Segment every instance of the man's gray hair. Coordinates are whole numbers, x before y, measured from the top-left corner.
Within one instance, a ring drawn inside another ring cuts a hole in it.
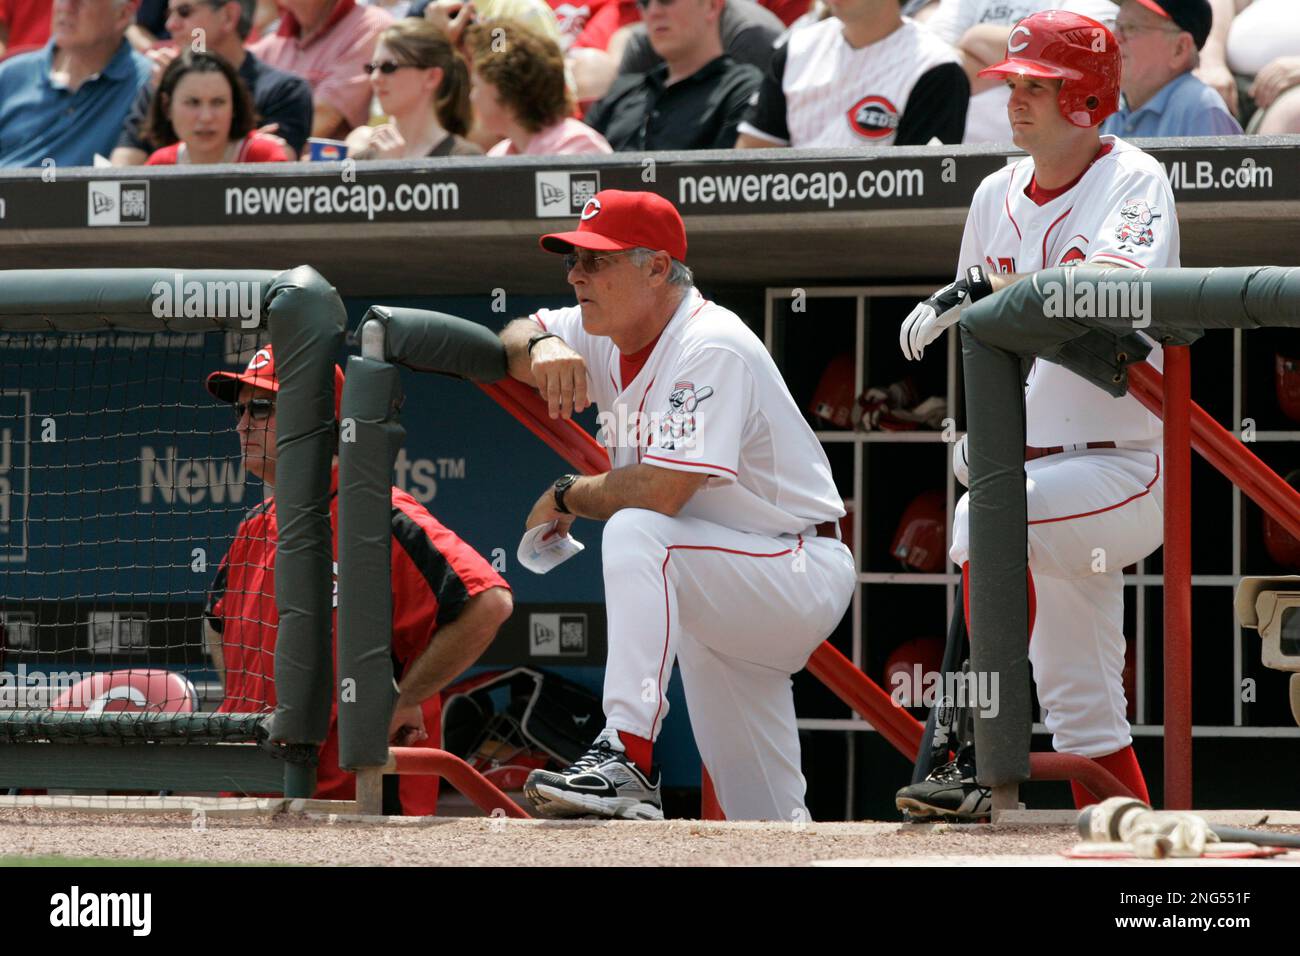
[[[694,283],[693,272],[686,264],[672,258],[672,264],[668,278],[668,284],[690,288]],[[644,247],[640,247],[632,250],[631,259],[638,267],[646,263],[657,251]]]

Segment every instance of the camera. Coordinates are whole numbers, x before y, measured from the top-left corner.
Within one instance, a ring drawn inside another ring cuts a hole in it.
[[[1262,641],[1262,663],[1269,668],[1292,672],[1290,683],[1290,703],[1293,716],[1300,725],[1300,576],[1243,577],[1236,594],[1235,609],[1239,624],[1259,631]]]

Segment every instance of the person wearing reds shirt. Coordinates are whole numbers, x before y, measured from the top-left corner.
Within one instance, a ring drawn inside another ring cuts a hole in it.
[[[444,526],[406,492],[392,488],[392,660],[399,693],[389,731],[393,746],[439,746],[441,710],[439,691],[477,660],[514,608],[509,587],[482,557]],[[278,616],[274,598],[274,567],[277,530],[274,498],[269,496],[243,519],[216,575],[205,608],[207,647],[223,680],[225,695],[218,712],[263,712],[275,708],[274,661]],[[276,474],[276,397],[278,386],[271,346],[259,349],[243,373],[213,372],[206,381],[209,392],[222,401],[233,403],[238,417],[237,432],[246,469],[273,490]],[[404,776],[385,780],[384,812],[428,816],[436,812],[437,776]],[[318,759],[316,799],[353,800],[356,778],[338,766],[337,708]],[[337,556],[337,494],[331,494],[330,513]],[[335,415],[341,395],[343,374],[335,367]]]
[[[1026,475],[1030,642],[1028,652],[1038,696],[1055,751],[1093,759],[1143,802],[1149,798],[1133,747],[1122,677],[1125,659],[1123,570],[1159,548],[1163,535],[1162,424],[1130,395],[1115,397],[1060,365],[1038,358],[1029,372],[1025,394]],[[1054,9],[1025,17],[1009,31],[1005,59],[980,73],[1000,78],[1009,88],[1008,115],[1014,144],[1028,154],[986,177],[975,192],[960,246],[956,280],[917,306],[900,328],[900,345],[907,359],[920,360],[926,348],[959,319],[964,306],[1041,270],[1074,264],[1138,269],[1179,267],[1180,233],[1171,187],[1158,160],[1098,128],[1119,106],[1121,55],[1115,36],[1101,23],[1081,15]],[[963,746],[954,760],[896,794],[896,806],[914,818],[978,819],[991,813],[991,790],[977,783],[975,754]],[[954,512],[951,558],[962,569],[969,597],[969,498],[965,495]],[[958,480],[967,484],[969,455],[964,436],[954,448],[953,463]],[[1073,794],[1078,808],[1098,802],[1096,796],[1076,782]],[[1162,350],[1152,341],[1149,362],[1162,369]]]
[[[845,513],[827,458],[764,345],[737,314],[706,299],[692,283],[684,224],[672,202],[654,193],[606,189],[586,201],[576,230],[541,236],[541,248],[561,256],[578,304],[512,321],[501,333],[512,377],[540,390],[553,418],[572,416],[594,401],[612,468],[599,476],[562,476],[539,497],[524,525],[565,536],[577,517],[603,521],[602,555],[608,627],[603,705],[605,725],[586,754],[562,772],[532,771],[523,790],[542,815],[663,819],[659,772],[653,764],[653,747],[669,709],[666,692],[675,662],[679,663],[694,737],[727,819],[807,820],[791,677],[841,620],[851,601],[856,577],[852,554],[839,539],[839,520]]]

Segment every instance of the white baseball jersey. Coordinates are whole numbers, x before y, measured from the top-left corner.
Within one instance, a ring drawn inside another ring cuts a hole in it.
[[[977,263],[991,273],[1031,273],[1044,268],[1083,262],[1134,268],[1179,267],[1179,230],[1171,189],[1161,165],[1148,154],[1113,136],[1101,136],[1102,151],[1072,187],[1031,198],[1027,194],[1034,177],[1033,159],[1025,158],[987,177],[976,190],[962,239],[958,275]],[[1141,442],[1160,438],[1162,424],[1131,396],[1115,398],[1059,365],[1039,360],[1030,373],[1027,395],[1027,441],[1034,446],[1049,447],[1098,441]],[[1157,345],[1147,360],[1162,368],[1162,353]]]
[[[956,47],[968,29],[976,26],[988,24],[1010,27],[1028,15],[1046,10],[1059,9],[1083,15],[1099,21],[1114,20],[1118,8],[1109,0],[941,0],[939,10],[925,25],[946,42]],[[1007,115],[1009,92],[1003,84],[972,96],[967,114],[964,143],[1011,142],[1011,131]]]
[[[601,414],[601,431],[615,468],[641,464],[710,475],[708,480],[675,516],[633,506],[618,510],[604,525],[601,548],[608,630],[603,705],[607,727],[654,741],[668,713],[667,689],[675,661],[679,664],[695,740],[727,819],[807,820],[791,676],[841,621],[853,595],[857,574],[850,550],[834,537],[812,535],[810,526],[844,515],[827,460],[762,344],[734,313],[706,300],[692,287],[630,381],[621,381],[622,355],[609,339],[584,332],[580,307],[539,311],[532,318],[561,337],[587,362],[589,392]]]
[[[946,143],[960,142],[970,87],[951,46],[906,17],[901,27],[877,42],[855,50],[843,37],[843,22],[833,17],[789,33],[773,55],[772,63],[739,131],[782,145],[798,147],[850,147],[928,144],[933,136]]]
[[[586,360],[589,373],[589,394],[600,412],[601,434],[615,468],[641,463],[669,469],[709,474],[710,478],[679,513],[733,529],[769,535],[800,534],[819,523],[840,518],[845,512],[826,455],[792,397],[764,345],[733,312],[703,298],[697,289],[690,288],[648,358],[632,381],[620,382],[620,352],[608,337],[587,335],[582,326],[581,308],[543,309],[531,317],[547,330],[556,333]]]

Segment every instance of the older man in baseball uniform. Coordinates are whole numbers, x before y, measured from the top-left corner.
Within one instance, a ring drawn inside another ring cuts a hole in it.
[[[599,477],[564,476],[544,491],[525,523],[529,529],[552,521],[561,535],[580,517],[605,521],[602,544],[608,627],[603,729],[586,755],[561,773],[534,771],[524,790],[542,815],[662,819],[659,774],[653,763],[653,744],[669,711],[665,694],[674,662],[680,665],[694,736],[725,815],[732,819],[801,819],[806,813],[791,677],[838,624],[850,602],[856,573],[850,551],[838,538],[838,518],[845,513],[826,457],[762,343],[733,312],[706,299],[692,284],[684,225],[672,203],[652,193],[603,190],[587,203],[576,230],[542,237],[542,248],[561,255],[578,304],[513,321],[502,333],[513,377],[539,388],[554,417],[567,417],[595,402],[613,468]]]
[[[1163,541],[1162,425],[1131,396],[1113,397],[1057,364],[1037,360],[1030,373],[1026,393],[1026,460],[1029,560],[1032,587],[1030,660],[1044,717],[1057,751],[1093,758],[1145,801],[1148,792],[1133,750],[1122,682],[1125,649],[1122,569],[1152,553]],[[1115,39],[1101,23],[1073,13],[1049,10],[1022,19],[1009,33],[1006,59],[981,73],[1002,77],[1009,90],[1008,114],[1015,144],[1030,155],[988,176],[976,190],[962,239],[957,280],[916,307],[900,328],[900,343],[906,357],[919,360],[925,348],[959,318],[961,306],[1044,268],[1074,264],[1143,269],[1179,266],[1179,230],[1169,183],[1157,160],[1116,137],[1099,134],[1098,125],[1119,107],[1120,55]],[[957,760],[898,793],[897,806],[915,816],[973,817],[989,813],[990,793],[976,784],[973,755],[960,752]],[[967,498],[962,497],[955,514],[951,558],[965,569],[969,554]],[[953,455],[958,477],[964,480],[965,447],[960,442]],[[1073,793],[1079,807],[1097,800],[1077,783]],[[1162,352],[1155,346],[1149,360],[1162,367]]]

